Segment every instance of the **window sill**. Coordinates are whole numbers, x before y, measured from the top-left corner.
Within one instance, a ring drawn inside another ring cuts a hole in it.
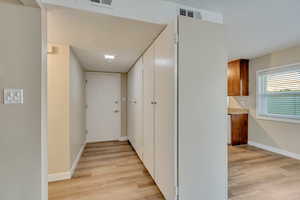
[[[296,119],[280,118],[268,116],[257,115],[256,118],[257,119],[262,120],[273,121],[282,122],[289,123],[300,124],[300,119]]]

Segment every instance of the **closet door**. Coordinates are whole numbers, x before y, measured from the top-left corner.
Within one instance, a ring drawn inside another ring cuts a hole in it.
[[[138,154],[141,160],[142,158],[143,160],[143,146],[144,142],[143,135],[143,83],[143,63],[141,58],[134,66],[130,71],[128,74],[128,133],[129,139],[133,147]]]
[[[144,144],[144,136],[143,131],[144,133],[143,126],[143,117],[144,119],[143,112],[144,103],[143,98],[143,59],[141,58],[136,64],[133,70],[134,70],[134,89],[135,102],[134,111],[134,116],[135,114],[134,123],[135,125],[134,136],[136,143],[136,150],[141,160],[143,160]]]
[[[155,44],[155,101],[157,101],[155,112],[155,145],[156,143],[155,156],[156,161],[155,164],[156,182],[167,200],[175,199],[175,114],[176,116],[175,107],[175,69],[176,64],[175,61],[175,43],[174,45],[175,37],[175,24],[170,24],[159,37]]]
[[[134,100],[134,76],[133,69],[132,69],[128,72],[127,89],[127,130],[128,138],[132,146],[135,148],[135,144],[134,131],[134,109],[135,105]]]
[[[154,96],[154,73],[155,61],[154,63],[155,55],[154,46],[151,46],[147,51],[143,57],[144,73],[143,72],[144,76],[143,75],[144,81],[144,151],[143,158],[144,164],[147,169],[153,178],[155,177],[154,166],[154,152],[155,148],[154,133],[154,111],[155,107]]]

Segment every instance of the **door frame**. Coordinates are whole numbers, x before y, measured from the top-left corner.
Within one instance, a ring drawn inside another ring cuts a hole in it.
[[[41,56],[42,63],[41,64],[41,200],[48,200],[48,108],[48,104],[47,97],[48,99],[47,80],[48,73],[47,68],[47,59],[48,49],[47,26],[47,11],[46,7],[42,4],[41,0],[36,0],[41,10],[41,33],[42,37]]]
[[[179,37],[178,22],[178,17],[176,17],[176,19],[172,22],[174,23],[174,27],[173,31],[174,31],[176,43],[175,41],[174,46],[174,62],[174,93],[175,97],[174,102],[174,148],[174,178],[175,196],[176,200],[179,200],[179,168],[179,141],[179,131],[178,122],[179,118],[178,111],[178,103],[179,99],[178,92],[179,94],[178,83],[179,78],[178,69],[178,51],[179,53],[178,44]]]
[[[98,75],[104,74],[119,75],[120,83],[120,92],[119,90],[120,95],[119,104],[120,108],[119,109],[120,117],[119,124],[120,130],[117,136],[116,135],[117,139],[117,140],[121,140],[122,134],[122,94],[120,93],[122,93],[121,89],[122,91],[121,78],[121,73],[117,72],[85,72],[85,78],[88,82],[87,75],[87,74]],[[99,141],[88,141],[88,139],[86,140],[89,142],[105,142],[105,140]],[[85,117],[87,120],[87,109],[85,113]],[[87,93],[85,97],[86,99],[86,104],[87,102]],[[87,84],[86,83],[85,88],[87,88]],[[88,127],[85,128],[88,130]],[[108,141],[110,141],[109,139]]]

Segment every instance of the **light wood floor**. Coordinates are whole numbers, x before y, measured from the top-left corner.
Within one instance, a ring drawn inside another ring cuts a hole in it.
[[[106,142],[104,143],[95,143],[87,145],[75,173],[75,176],[70,180],[52,183],[49,184],[49,200],[164,200],[164,198],[132,148],[127,142]],[[230,200],[300,200],[300,161],[288,158],[252,147],[248,146],[241,146],[239,147],[229,147],[229,196]]]
[[[159,190],[128,142],[106,142],[104,143],[98,143],[88,144],[85,149],[82,157],[76,170],[74,177],[70,180],[52,183],[49,184],[49,200],[164,200]]]
[[[300,200],[300,161],[292,159],[249,146],[242,146],[238,147],[229,147],[230,173],[229,188],[229,195],[231,200]]]

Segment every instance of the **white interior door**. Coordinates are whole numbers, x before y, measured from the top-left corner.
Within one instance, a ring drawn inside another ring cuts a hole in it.
[[[172,24],[167,26],[167,27],[157,40],[155,44],[155,100],[157,103],[155,106],[155,168],[155,180],[167,200],[175,199],[175,187],[176,183],[175,176],[175,127],[176,123],[174,117],[176,113],[175,106],[176,97],[175,96],[175,70],[176,65],[175,60],[175,30],[174,24]]]
[[[144,147],[143,118],[143,109],[144,105],[143,96],[143,59],[141,58],[136,64],[136,71],[135,94],[136,98],[135,119],[136,123],[135,124],[135,135],[137,148],[136,150],[141,160],[143,160]]]
[[[143,61],[144,60],[140,59],[138,61],[130,71],[128,74],[128,120],[127,118],[128,126],[128,133],[130,141],[134,148],[138,154],[141,160],[143,160],[143,145],[144,141],[143,138],[143,106],[144,102],[143,99]]]
[[[155,177],[154,166],[154,157],[155,145],[154,126],[155,128],[154,119],[154,111],[155,107],[154,96],[154,73],[155,61],[154,63],[155,55],[154,46],[151,46],[147,51],[144,56],[143,58],[144,68],[144,77],[143,75],[144,81],[144,158],[144,163],[145,165],[152,177]]]
[[[88,142],[109,141],[118,140],[121,135],[121,112],[120,108],[121,90],[121,79],[120,74],[114,73],[86,73],[87,85],[86,90],[87,114],[86,112],[87,127],[88,133],[87,138]]]
[[[134,75],[132,70],[128,73],[127,82],[127,132],[128,138],[132,146],[135,148],[134,128],[134,122],[135,124],[134,117],[134,108],[136,100],[135,99],[133,95],[134,85]]]

